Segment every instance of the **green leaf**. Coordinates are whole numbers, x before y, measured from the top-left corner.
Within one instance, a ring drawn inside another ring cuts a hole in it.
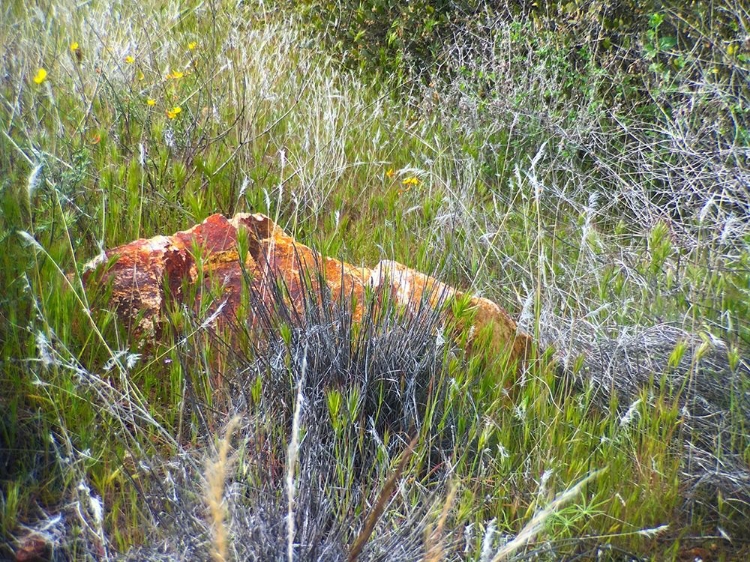
[[[669,50],[676,46],[677,42],[676,38],[673,36],[665,36],[659,38],[659,48],[662,50]]]
[[[655,13],[650,17],[649,21],[649,25],[652,29],[656,29],[660,26],[664,19],[664,18],[663,14]]]

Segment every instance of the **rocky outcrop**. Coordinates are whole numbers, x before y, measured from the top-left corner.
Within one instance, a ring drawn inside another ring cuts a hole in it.
[[[111,284],[111,305],[133,333],[150,338],[160,336],[170,308],[189,301],[196,310],[202,310],[214,326],[232,326],[242,315],[253,314],[241,305],[248,292],[264,300],[284,298],[301,317],[311,289],[317,293],[324,282],[333,300],[350,299],[353,321],[361,321],[368,287],[375,292],[385,291],[408,313],[426,304],[443,312],[449,322],[457,307],[451,305],[458,300],[465,312],[452,323],[455,329],[468,328],[468,345],[472,348],[481,334],[492,354],[508,349],[511,360],[523,360],[530,341],[529,335],[518,332],[516,324],[508,314],[496,304],[486,299],[467,295],[431,277],[393,261],[382,261],[373,269],[358,267],[322,255],[290,237],[269,218],[261,214],[239,214],[230,219],[216,213],[191,229],[172,235],[141,239],[110,250],[85,266],[84,280],[88,286]]]
[[[460,330],[469,329],[468,342],[471,352],[481,336],[490,353],[497,355],[510,348],[510,359],[514,360],[526,357],[530,339],[528,335],[518,331],[516,323],[505,310],[489,299],[465,294],[427,275],[409,268],[397,262],[384,260],[371,272],[370,283],[373,287],[387,286],[398,304],[412,308],[425,301],[435,308],[443,308],[446,316],[454,320],[456,329]],[[463,305],[460,318],[453,318],[455,310],[450,304],[459,300]],[[468,321],[471,326],[465,326]]]

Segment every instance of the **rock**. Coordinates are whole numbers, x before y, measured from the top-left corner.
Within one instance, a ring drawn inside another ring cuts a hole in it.
[[[18,562],[45,562],[52,559],[52,546],[44,537],[38,534],[32,533],[21,539],[15,554],[15,560]]]
[[[531,342],[530,336],[518,331],[515,321],[497,304],[485,298],[468,295],[429,276],[409,268],[395,261],[382,261],[372,270],[371,281],[372,286],[377,288],[384,284],[390,287],[396,302],[407,307],[417,307],[424,301],[434,308],[443,308],[448,319],[456,321],[458,332],[468,328],[468,343],[470,352],[476,347],[480,337],[484,338],[484,348],[489,354],[498,355],[507,350],[511,361],[526,358],[528,347]],[[454,310],[450,303],[455,300],[465,302],[465,308],[460,318],[454,318]],[[470,326],[464,325],[466,321],[471,322]]]
[[[457,328],[465,328],[466,317],[470,320],[468,344],[471,348],[480,334],[488,338],[489,349],[493,354],[508,349],[512,360],[524,359],[530,339],[528,335],[517,332],[516,324],[506,312],[490,300],[467,295],[433,278],[393,261],[382,261],[373,269],[353,266],[342,261],[326,257],[290,237],[269,218],[261,214],[237,214],[232,220],[216,213],[191,229],[173,235],[141,239],[108,251],[85,266],[84,281],[88,287],[112,282],[111,302],[119,317],[137,337],[160,338],[170,308],[190,300],[196,310],[208,299],[203,313],[211,317],[215,326],[231,326],[237,319],[243,296],[243,277],[248,276],[253,294],[265,300],[279,298],[279,290],[272,290],[268,279],[282,279],[286,295],[294,311],[301,316],[304,312],[306,291],[320,291],[319,282],[324,281],[333,299],[351,298],[354,321],[361,321],[367,288],[389,290],[396,303],[407,311],[415,311],[423,300],[432,307],[443,309],[448,321],[453,316],[452,299],[464,299],[470,313],[456,320]]]

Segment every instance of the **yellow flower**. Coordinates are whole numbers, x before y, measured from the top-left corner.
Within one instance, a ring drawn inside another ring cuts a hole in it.
[[[402,182],[403,185],[408,186],[415,186],[419,184],[420,180],[416,177],[411,177],[404,179]]]
[[[168,75],[168,78],[177,79],[179,79],[183,77],[184,75],[184,73],[179,71],[174,71]]]
[[[141,71],[138,72],[138,77],[137,77],[139,81],[141,81],[145,79],[145,76],[143,72]]]
[[[153,106],[156,104],[156,100],[152,98],[148,98],[146,101],[147,105],[149,106]]]
[[[173,119],[177,117],[178,114],[182,111],[180,107],[176,106],[172,108],[173,109],[167,111],[167,115],[169,119]]]
[[[33,79],[33,81],[37,84],[42,84],[46,79],[47,75],[47,71],[43,68],[39,68],[36,74]]]
[[[133,56],[129,55],[128,54],[125,58],[125,62],[128,64],[132,64],[135,62],[135,58]]]
[[[392,179],[393,178],[395,174],[395,170],[393,168],[389,168],[386,172],[386,176],[390,179]]]
[[[188,49],[192,51],[193,50],[197,47],[198,43],[195,41],[191,41],[193,42],[188,43]]]
[[[77,63],[81,63],[83,56],[83,52],[80,45],[77,41],[70,42],[69,48],[71,53],[75,59]]]

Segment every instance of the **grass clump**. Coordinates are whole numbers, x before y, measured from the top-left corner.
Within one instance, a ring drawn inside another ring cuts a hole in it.
[[[0,351],[0,556],[5,557],[40,537],[48,558],[231,559],[491,560],[504,552],[511,556],[678,559],[695,548],[738,560],[747,552],[750,255],[747,189],[747,52],[740,36],[749,19],[741,6],[687,7],[590,3],[454,12],[441,3],[427,18],[397,2],[353,15],[367,32],[299,16],[344,14],[315,1],[296,8],[259,3],[127,4],[101,0],[32,5],[12,1],[0,7]],[[187,228],[213,212],[263,211],[303,242],[358,265],[394,259],[496,301],[515,314],[536,342],[528,365],[520,374],[486,352],[468,357],[438,336],[444,328],[428,308],[408,319],[389,303],[357,326],[349,306],[311,289],[304,315],[295,315],[285,304],[283,287],[269,279],[277,304],[270,308],[249,292],[245,304],[262,322],[255,332],[238,317],[238,344],[206,329],[211,303],[169,311],[171,332],[155,346],[139,344],[106,304],[81,286],[82,264],[116,244]],[[238,414],[232,455],[229,430],[217,452],[214,437]],[[340,29],[354,34],[334,51]]]

